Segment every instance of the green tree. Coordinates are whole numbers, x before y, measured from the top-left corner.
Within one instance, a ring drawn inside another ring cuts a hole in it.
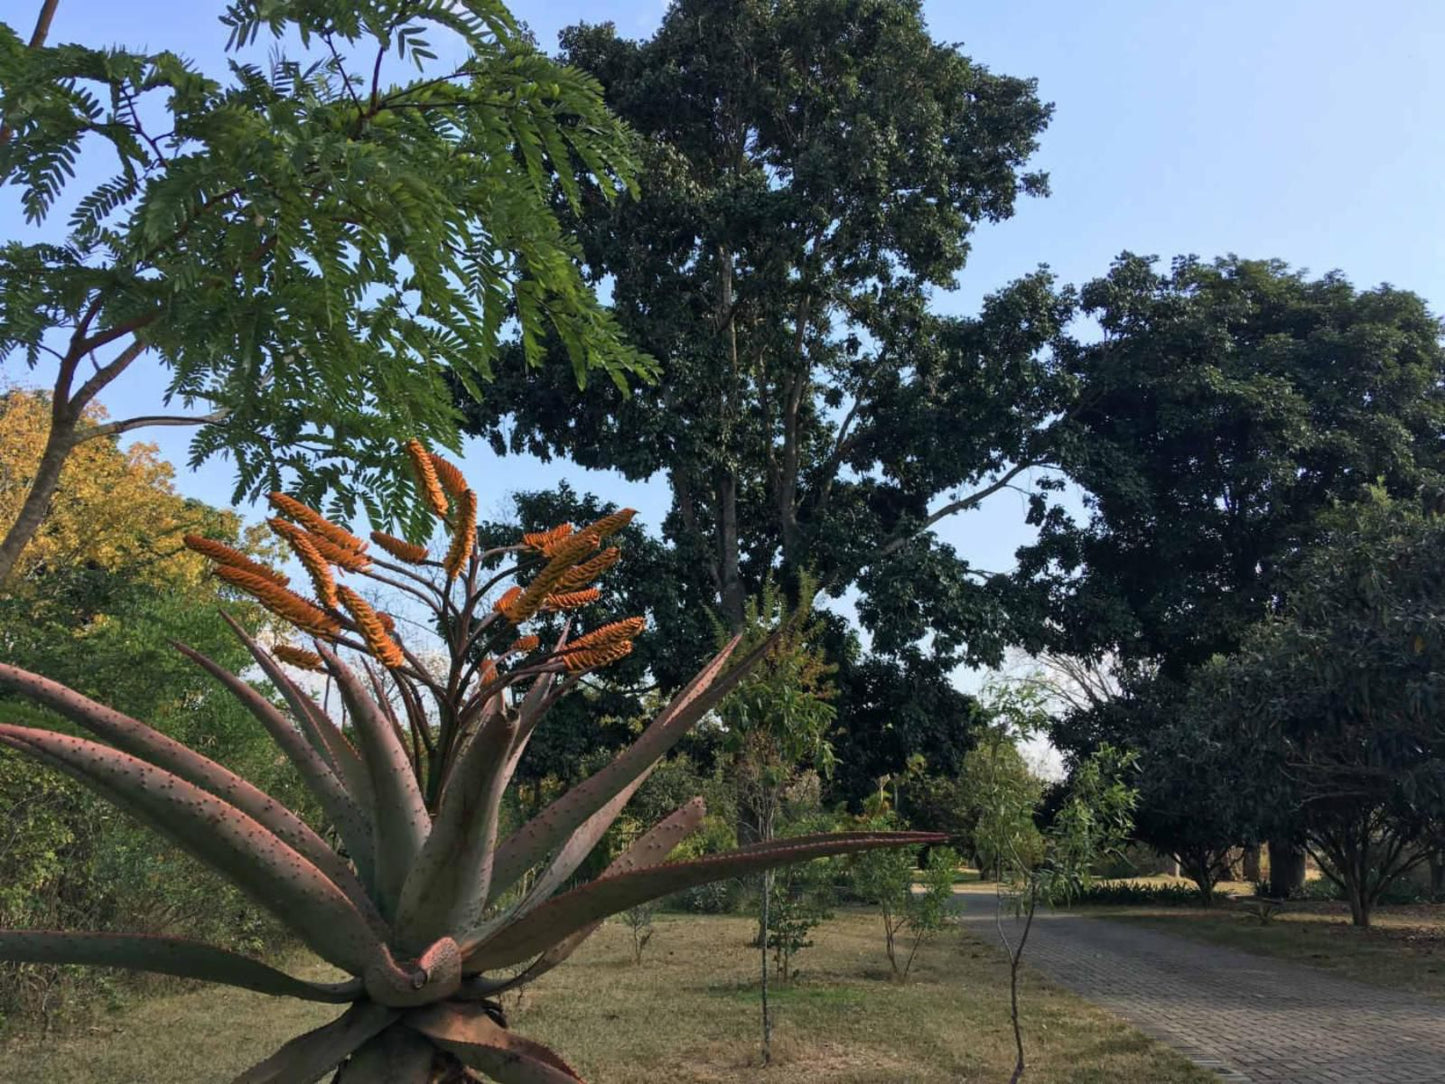
[[[597,368],[616,378],[647,368],[580,278],[576,246],[561,229],[551,203],[608,202],[632,183],[627,131],[604,108],[595,81],[534,51],[499,0],[366,0],[235,0],[221,18],[238,55],[266,33],[302,50],[262,65],[236,57],[225,79],[207,76],[173,53],[44,44],[50,1],[30,43],[0,23],[0,183],[15,187],[27,221],[48,227],[58,207],[71,209],[60,239],[0,244],[0,360],[54,363],[48,440],[24,502],[0,543],[0,582],[42,521],[67,459],[84,443],[155,424],[197,426],[193,463],[222,452],[236,460],[238,497],[293,484],[312,498],[331,491],[336,509],[350,516],[361,503],[378,523],[403,512],[407,482],[391,468],[397,435],[455,443],[458,417],[452,395],[479,396],[493,375],[500,329],[515,318],[527,364],[541,363],[548,335],[560,345],[575,383]],[[98,395],[145,354],[169,373],[164,396],[196,411],[90,422],[86,411]],[[456,65],[437,63],[438,34],[456,39],[468,55]],[[392,52],[418,70],[398,83],[386,80],[383,59]],[[110,176],[82,191],[74,178],[108,168]]]
[[[1278,597],[1281,571],[1313,538],[1319,513],[1335,502],[1350,502],[1378,483],[1400,496],[1439,476],[1445,408],[1445,362],[1440,323],[1418,296],[1386,286],[1360,292],[1337,273],[1313,280],[1277,261],[1179,259],[1165,272],[1150,258],[1125,253],[1106,276],[1082,287],[1081,309],[1103,332],[1096,342],[1063,344],[1062,366],[1078,383],[1078,403],[1060,440],[1063,468],[1084,491],[1089,517],[1078,523],[1062,509],[1037,510],[1041,538],[1022,553],[1017,578],[1030,589],[1034,611],[1020,604],[1020,633],[1030,630],[1031,645],[1086,657],[1109,651],[1126,668],[1143,666],[1175,678],[1217,654],[1229,654]]]
[[[740,647],[752,650],[772,638],[774,646],[719,707],[725,749],[737,794],[740,843],[765,843],[775,838],[785,792],[805,768],[814,767],[827,775],[834,761],[829,735],[835,712],[830,700],[835,693],[828,679],[831,669],[817,644],[821,624],[812,616],[813,592],[810,579],[803,577],[801,600],[791,605],[773,579],[766,579],[759,595],[747,601]],[[761,965],[763,1061],[771,1058],[771,1019],[768,1000],[768,954],[770,943],[770,908],[773,880],[770,872],[762,873],[758,937]],[[729,640],[720,628],[719,640]]]
[[[1029,80],[997,75],[929,35],[916,0],[680,0],[649,41],[625,41],[610,25],[573,27],[562,33],[563,57],[599,78],[609,105],[646,139],[640,201],[589,205],[576,225],[592,276],[610,281],[613,310],[630,337],[662,363],[668,379],[628,397],[604,388],[582,400],[548,369],[502,374],[508,392],[470,409],[473,431],[486,434],[499,451],[526,451],[667,482],[673,501],[663,534],[677,546],[680,569],[734,629],[743,627],[746,601],[773,571],[790,591],[799,572],[811,569],[832,595],[857,586],[859,615],[880,652],[891,653],[929,637],[939,656],[989,658],[999,650],[997,611],[979,573],[931,533],[936,524],[1012,484],[1047,456],[1045,430],[1058,411],[1062,390],[1040,348],[1057,334],[1070,309],[1043,272],[999,292],[976,319],[947,319],[929,312],[929,292],[953,285],[977,223],[1010,217],[1020,196],[1045,194],[1045,177],[1026,168],[1050,112]]]
[[[922,860],[922,891],[913,890],[922,853],[919,849],[898,849],[879,861],[874,855],[862,856],[854,862],[851,873],[854,892],[861,898],[877,907],[884,927],[886,952],[894,982],[905,983],[909,977],[919,948],[945,928],[950,918],[954,876],[959,865],[959,856],[948,847],[930,848],[927,858]],[[890,813],[868,819],[867,823],[878,829],[897,826],[900,822],[896,814]]]
[[[1291,570],[1283,614],[1254,631],[1238,655],[1224,663],[1223,695],[1210,706],[1239,718],[1256,746],[1279,762],[1279,778],[1293,798],[1312,856],[1349,901],[1353,924],[1367,927],[1380,894],[1407,871],[1431,858],[1445,817],[1445,733],[1439,723],[1445,680],[1445,571],[1445,521],[1438,499],[1430,497],[1423,512],[1417,502],[1392,501],[1377,491],[1375,498],[1324,517],[1320,543]]]
[[[1135,756],[1105,746],[1077,764],[1061,801],[1041,834],[1032,824],[1015,817],[1002,817],[986,822],[985,828],[996,833],[985,845],[1004,856],[998,894],[997,931],[1010,960],[1010,1011],[1016,1048],[1016,1063],[1009,1084],[1021,1081],[1026,1069],[1018,996],[1018,977],[1023,956],[1038,906],[1064,906],[1093,883],[1093,869],[1120,853],[1131,832],[1136,794],[1128,782],[1136,767]],[[1011,907],[1020,923],[1015,940],[1010,941],[1003,920],[1005,905]]]

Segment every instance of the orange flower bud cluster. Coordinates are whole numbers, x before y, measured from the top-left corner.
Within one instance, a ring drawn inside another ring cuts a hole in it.
[[[314,509],[283,493],[272,492],[268,499],[282,514],[314,534],[319,535],[336,546],[362,554],[366,548],[365,542],[328,520]]]
[[[289,585],[289,577],[280,572],[258,563],[239,551],[221,542],[192,534],[185,534],[182,539],[187,547],[220,565],[230,566],[269,580],[281,587]]]
[[[522,594],[522,587],[515,585],[507,589],[493,606],[494,612],[506,614],[505,613],[516,601]]]
[[[617,563],[620,558],[620,550],[616,547],[610,547],[594,557],[576,566],[567,572],[557,586],[559,591],[572,591],[586,586]]]
[[[318,596],[325,605],[334,609],[338,607],[337,586],[329,565],[313,543],[310,535],[295,524],[273,516],[268,523],[276,533],[285,539],[295,553],[310,576]]]
[[[433,453],[429,453],[429,460],[440,483],[446,492],[453,496],[460,496],[469,489],[466,480],[459,468],[447,460]]]
[[[312,544],[326,561],[348,572],[363,572],[371,566],[372,562],[370,557],[363,553],[338,546],[323,536],[312,533],[307,535]]]
[[[588,531],[570,535],[555,547],[550,561],[514,600],[502,611],[509,621],[519,625],[538,612],[569,570],[598,545],[598,536]]]
[[[325,639],[334,639],[341,631],[340,622],[315,604],[276,584],[273,580],[231,565],[217,565],[214,571],[216,575],[252,595],[269,610],[285,619],[299,629]]]
[[[543,608],[559,612],[577,609],[595,602],[601,598],[601,590],[594,587],[571,592],[555,593],[547,598]]]
[[[448,580],[456,578],[464,567],[473,550],[476,538],[477,500],[475,492],[466,488],[459,497],[459,509],[453,529],[451,544],[444,560],[443,565]]]
[[[447,514],[449,504],[440,482],[430,454],[419,441],[411,440],[405,446],[405,450],[411,462],[420,493],[434,513],[441,518]]]
[[[423,546],[413,544],[380,531],[372,531],[371,538],[382,550],[401,561],[412,564],[422,564],[429,558],[428,550]]]
[[[623,508],[596,521],[584,530],[594,532],[601,540],[617,532],[630,523],[636,514],[636,509]]]
[[[602,667],[615,662],[627,656],[633,649],[633,644],[629,639],[619,642],[563,655],[563,661],[568,673],[577,673]]]
[[[337,588],[340,600],[352,617],[370,653],[387,668],[395,669],[405,665],[406,659],[398,644],[392,639],[380,614],[357,593],[344,585]]]
[[[527,635],[516,639],[503,651],[501,655],[527,654],[538,649],[541,640],[535,635]]]
[[[552,556],[555,549],[559,545],[573,533],[573,526],[569,523],[565,523],[546,531],[527,533],[523,534],[523,541],[525,545],[540,552],[545,556]]]
[[[606,624],[593,631],[566,644],[561,650],[562,654],[582,653],[591,650],[610,646],[623,641],[629,641],[639,634],[645,626],[645,619],[641,617],[634,617]]]
[[[278,645],[272,650],[275,657],[284,662],[301,669],[318,672],[325,672],[320,655],[310,651],[289,645]]]

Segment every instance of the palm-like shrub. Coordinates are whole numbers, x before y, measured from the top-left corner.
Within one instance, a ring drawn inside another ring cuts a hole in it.
[[[508,1084],[547,1084],[581,1079],[554,1052],[508,1031],[495,998],[561,964],[607,916],[690,887],[809,858],[934,839],[917,834],[863,832],[788,838],[690,861],[664,861],[705,815],[701,799],[692,799],[640,837],[594,881],[568,888],[574,874],[660,758],[768,652],[766,641],[729,666],[736,640],[717,654],[624,752],[503,839],[498,828],[504,793],[530,738],[552,705],[589,672],[627,655],[643,621],[618,621],[544,647],[524,629],[538,614],[583,608],[599,596],[592,582],[620,556],[602,543],[631,518],[626,510],[577,530],[565,525],[500,550],[476,551],[476,496],[453,465],[409,444],[420,492],[449,534],[444,556],[377,532],[374,549],[293,499],[276,493],[273,529],[288,542],[313,581],[314,599],[292,592],[285,576],[211,540],[188,540],[215,561],[216,573],[313,638],[314,651],[287,644],[268,651],[235,626],[257,664],[281,694],[286,712],[200,653],[178,647],[229,689],[269,732],[314,794],[337,847],[306,821],[227,769],[139,722],[33,673],[0,664],[0,683],[47,706],[98,740],[0,722],[0,743],[72,775],[210,865],[287,924],[310,950],[351,977],[333,984],[304,981],[244,956],[178,938],[102,933],[0,930],[0,959],[132,968],[348,1006],[334,1022],[299,1037],[237,1079],[237,1084],[308,1084],[335,1068],[344,1084],[403,1084],[488,1078]],[[342,581],[351,575],[375,581],[420,610],[443,634],[442,663],[429,665],[391,618]],[[297,668],[328,674],[347,710],[343,725],[331,720],[292,672]]]

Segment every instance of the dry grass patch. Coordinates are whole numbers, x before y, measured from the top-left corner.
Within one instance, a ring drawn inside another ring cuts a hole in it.
[[[619,924],[608,924],[565,966],[507,1005],[516,1029],[556,1047],[594,1084],[743,1084],[950,1084],[1006,1081],[1013,1063],[1004,960],[993,946],[951,933],[921,952],[914,980],[902,987],[889,980],[877,918],[848,910],[815,932],[815,945],[798,958],[804,974],[792,987],[776,991],[775,1063],[766,1070],[760,1065],[756,952],[746,944],[755,925],[747,918],[658,916],[656,934],[641,966],[632,965],[629,933]],[[194,1084],[225,1081],[291,1035],[335,1015],[335,1011],[227,991],[158,998],[105,1021],[98,1030],[53,1044],[19,1043],[0,1053],[0,1080],[15,1082]],[[1033,1084],[1198,1084],[1215,1078],[1106,1013],[1031,976],[1023,991]]]
[[[1080,913],[1137,923],[1189,938],[1289,960],[1368,983],[1445,998],[1445,905],[1380,906],[1372,917],[1373,927],[1364,930],[1351,926],[1346,904],[1327,902],[1293,904],[1264,925],[1222,901],[1213,908],[1090,907]]]

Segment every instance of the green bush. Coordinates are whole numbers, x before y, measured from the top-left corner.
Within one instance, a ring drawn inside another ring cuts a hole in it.
[[[1076,892],[1073,902],[1077,904],[1162,906],[1201,906],[1201,895],[1194,886],[1174,883],[1156,884],[1141,884],[1122,881],[1102,881],[1093,884]]]

